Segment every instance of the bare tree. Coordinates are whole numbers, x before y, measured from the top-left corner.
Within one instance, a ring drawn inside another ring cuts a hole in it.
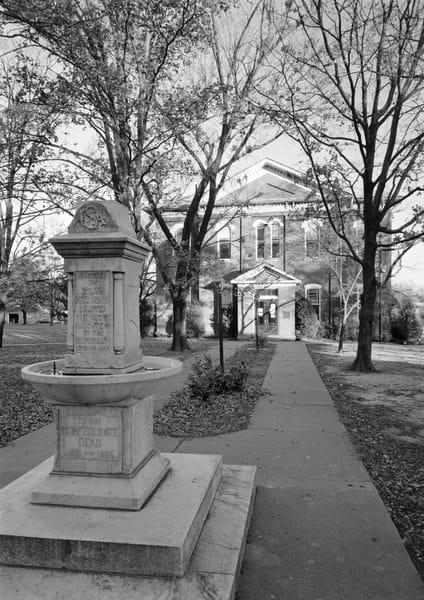
[[[211,13],[226,9],[226,1],[174,0],[149,0],[143,3],[130,0],[88,0],[83,3],[60,0],[51,5],[40,0],[5,0],[0,2],[3,17],[10,23],[18,24],[17,34],[44,49],[60,61],[60,77],[74,98],[73,119],[80,123],[86,123],[96,132],[105,156],[96,157],[96,161],[76,149],[69,153],[67,159],[89,172],[99,185],[108,187],[116,200],[127,206],[134,218],[134,226],[142,228],[137,232],[151,239],[137,216],[146,196],[149,200],[149,209],[166,235],[170,236],[157,202],[151,200],[159,190],[163,191],[162,177],[170,173],[166,162],[171,162],[174,139],[159,110],[166,97],[175,97],[175,91],[169,83],[172,76],[180,72],[181,64],[192,48],[205,47],[208,42],[207,32]]]
[[[361,270],[360,266],[356,264],[348,257],[332,263],[330,268],[336,279],[338,287],[340,300],[338,332],[338,353],[342,352],[346,333],[346,325],[354,310],[358,308],[359,303],[357,295],[357,287],[361,274]]]
[[[210,11],[210,26],[209,47],[198,56],[194,56],[188,65],[191,76],[187,76],[183,83],[174,85],[175,94],[160,106],[161,114],[176,143],[176,147],[195,184],[193,193],[186,205],[181,236],[178,240],[172,233],[161,212],[162,193],[153,194],[151,185],[143,185],[150,209],[174,251],[174,268],[170,271],[159,253],[155,253],[160,271],[170,293],[173,304],[173,349],[183,349],[187,346],[185,316],[187,297],[191,289],[195,300],[202,248],[207,244],[217,198],[229,176],[231,168],[240,158],[282,134],[270,128],[269,117],[257,110],[257,87],[263,87],[270,95],[280,79],[267,65],[266,57],[276,43],[274,27],[268,16],[269,1],[259,0],[253,4],[245,2],[218,18]],[[173,205],[166,199],[168,209]]]
[[[310,162],[317,190],[332,226],[362,270],[363,291],[361,301],[358,349],[353,368],[363,371],[373,371],[371,354],[373,321],[377,290],[376,259],[378,248],[397,251],[393,262],[398,261],[414,241],[422,237],[424,210],[418,198],[423,191],[424,131],[424,20],[422,3],[416,0],[380,0],[376,2],[365,0],[296,0],[290,4],[295,26],[291,39],[279,38],[284,53],[279,57],[274,54],[273,67],[279,58],[279,69],[284,73],[291,104],[290,111],[285,110],[286,95],[275,99],[274,114],[277,119],[289,116],[293,124],[292,137],[300,143]],[[348,232],[348,226],[353,207],[363,222],[363,242],[359,251],[353,244]],[[411,212],[402,221],[399,209],[415,202]]]
[[[46,245],[44,233],[40,228],[40,219],[66,209],[66,195],[53,183],[58,171],[47,164],[52,157],[50,147],[63,120],[61,109],[63,97],[58,93],[57,82],[37,60],[20,51],[3,53],[0,59],[0,281],[2,289],[6,289],[10,271],[16,257],[26,258],[40,252]],[[5,313],[5,300],[3,296],[0,313],[0,347],[2,342]]]
[[[45,165],[49,149],[49,144],[56,135],[56,131],[63,119],[57,103],[51,99],[55,92],[55,82],[46,76],[45,70],[34,60],[19,52],[13,56],[3,57],[0,64],[0,274],[7,274],[9,263],[15,252],[20,254],[39,250],[44,240],[39,233],[37,238],[31,230],[31,225],[36,217],[51,214],[58,209],[58,198],[49,197],[43,190],[48,183],[50,175]],[[45,101],[50,96],[49,104]]]

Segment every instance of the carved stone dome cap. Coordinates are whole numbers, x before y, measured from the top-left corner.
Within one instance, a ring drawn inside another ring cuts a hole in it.
[[[115,201],[88,201],[80,204],[77,209],[74,217],[68,229],[69,234],[100,234],[120,232],[130,237],[136,237],[135,233],[131,225],[127,207]]]

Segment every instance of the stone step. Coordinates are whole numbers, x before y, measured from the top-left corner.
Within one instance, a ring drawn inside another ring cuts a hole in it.
[[[31,493],[39,481],[45,478],[51,467],[51,458],[7,486],[0,491],[1,518],[0,523],[0,560],[3,564],[135,575],[179,577],[184,574],[221,480],[222,470],[222,457],[213,455],[163,454],[164,459],[170,461],[170,471],[143,508],[139,511],[30,504]],[[102,478],[103,483],[110,484],[110,478]]]
[[[54,569],[26,568],[10,566],[0,567],[0,588],[3,600],[66,600],[141,600],[207,600],[233,600],[235,593],[254,501],[256,487],[255,480],[256,468],[250,466],[224,465],[222,479],[188,566],[183,577],[172,578],[162,577],[151,577],[77,572]]]

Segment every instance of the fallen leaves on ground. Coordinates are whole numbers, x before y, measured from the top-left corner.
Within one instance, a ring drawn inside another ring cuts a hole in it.
[[[327,367],[335,365],[340,358],[326,353],[320,353],[320,345],[310,345],[308,348],[325,384],[329,391],[357,452],[367,470],[398,530],[405,546],[424,581],[424,440],[416,432],[422,428],[403,418],[403,412],[382,404],[372,405],[360,402],[355,394],[355,379],[349,379],[348,384],[342,374],[342,367],[328,371]],[[422,381],[423,375],[422,366],[408,364],[408,379],[415,377],[418,381]],[[393,430],[400,432],[403,436],[393,436],[389,434]]]
[[[0,379],[1,383],[0,402],[0,447],[6,446],[12,441],[53,421],[52,411],[41,395],[37,393],[31,385],[23,380],[21,376],[21,368],[26,365],[43,361],[62,358],[66,352],[66,343],[45,342],[41,341],[37,344],[22,338],[18,338],[20,343],[11,346],[0,348]],[[176,353],[169,350],[171,343],[170,338],[142,338],[142,344],[144,355],[167,356],[182,360],[200,352],[207,350],[212,343],[207,340],[189,340],[190,349],[180,353]],[[48,326],[42,330],[34,326],[33,330],[43,339],[50,334],[54,340],[55,329],[49,330]],[[18,332],[31,330],[22,326]]]
[[[262,383],[275,349],[275,345],[269,345],[257,351],[245,346],[238,352],[240,360],[244,361],[248,369],[249,374],[244,389],[241,391],[228,393],[212,396],[204,402],[183,393],[174,393],[171,398],[154,417],[154,430],[156,434],[177,437],[189,438],[211,436],[237,431],[247,428],[249,421],[261,392]]]
[[[26,365],[45,360],[62,358],[66,349],[65,344],[37,344],[39,345],[18,346],[0,349],[0,377],[2,389],[0,396],[0,447],[5,446],[12,441],[25,434],[35,430],[53,421],[53,417],[51,408],[29,383],[21,379],[21,368]]]

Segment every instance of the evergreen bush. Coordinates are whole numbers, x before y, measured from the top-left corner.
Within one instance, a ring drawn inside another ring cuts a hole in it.
[[[416,343],[420,340],[422,333],[422,327],[418,319],[415,307],[410,298],[404,298],[392,308],[391,321],[391,330],[392,340],[394,341],[406,343]]]
[[[295,326],[301,337],[312,339],[318,339],[323,337],[323,328],[311,303],[304,297],[299,294],[296,294],[295,307]]]
[[[247,368],[244,361],[238,361],[236,355],[231,358],[227,363],[225,373],[221,370],[220,365],[215,364],[209,356],[205,355],[196,359],[192,366],[192,372],[190,373],[186,387],[187,391],[191,398],[196,399],[202,402],[206,401],[213,396],[233,391],[239,391],[243,390],[247,376]]]

